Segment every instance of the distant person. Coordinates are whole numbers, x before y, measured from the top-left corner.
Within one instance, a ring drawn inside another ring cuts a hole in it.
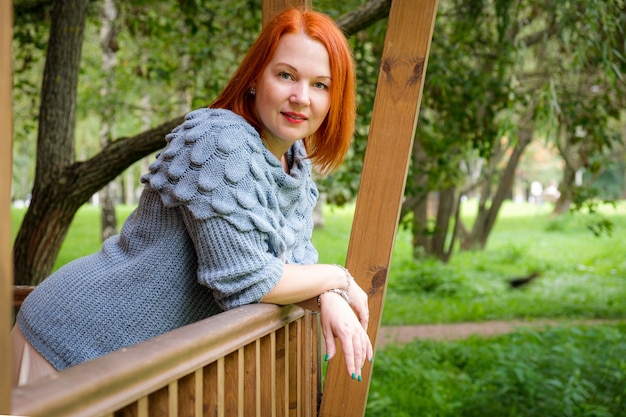
[[[279,14],[266,26],[223,91],[209,107],[193,111],[166,137],[167,145],[141,180],[145,187],[137,207],[124,224],[120,234],[107,239],[99,252],[69,263],[47,278],[25,300],[13,329],[14,385],[29,383],[42,377],[233,308],[252,303],[299,304],[308,309],[320,309],[328,359],[336,354],[335,337],[342,343],[348,375],[360,381],[363,362],[373,356],[372,346],[366,332],[369,316],[367,295],[342,266],[317,264],[318,254],[312,243],[312,212],[319,194],[312,178],[312,166],[324,173],[336,169],[344,160],[352,137],[355,120],[355,77],[353,60],[346,38],[330,18],[318,12],[290,9]]]
[[[538,181],[533,181],[531,184],[531,194],[532,202],[540,206],[543,202],[542,196],[543,192],[543,188],[542,184]]]

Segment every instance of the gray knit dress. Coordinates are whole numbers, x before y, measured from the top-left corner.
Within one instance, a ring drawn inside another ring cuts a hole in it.
[[[22,305],[16,321],[28,341],[58,370],[84,362],[235,307],[257,302],[275,286],[281,276],[285,263],[314,264],[319,257],[311,242],[313,225],[311,214],[318,195],[311,173],[311,165],[301,141],[295,143],[288,153],[289,174],[285,173],[279,160],[266,149],[257,132],[241,117],[227,110],[205,108],[189,113],[182,124],[166,137],[167,145],[142,179],[145,186],[137,208],[125,222],[120,233],[106,240],[99,252],[69,263],[44,280]]]

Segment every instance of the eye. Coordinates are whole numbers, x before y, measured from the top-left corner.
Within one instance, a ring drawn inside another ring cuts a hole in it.
[[[283,72],[279,72],[278,76],[282,79],[287,80],[291,80],[294,78],[290,73],[282,71]]]
[[[315,82],[313,85],[314,88],[321,89],[328,89],[328,85],[322,82]]]

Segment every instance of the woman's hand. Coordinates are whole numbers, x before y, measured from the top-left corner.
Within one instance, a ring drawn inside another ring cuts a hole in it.
[[[373,348],[366,331],[367,319],[364,327],[362,318],[360,322],[351,306],[345,301],[341,295],[333,292],[325,292],[320,297],[321,323],[326,345],[326,361],[336,355],[336,337],[341,342],[348,374],[354,379],[361,381],[361,370],[366,359],[371,361],[373,354]],[[358,300],[360,312],[363,312],[362,300]],[[368,314],[367,309],[367,303],[365,299],[365,309],[364,314]],[[352,282],[352,286],[358,287]]]
[[[368,297],[366,292],[362,290],[355,280],[352,280],[348,293],[350,300],[350,304],[352,308],[356,314],[364,330],[367,331],[369,319],[369,314]]]

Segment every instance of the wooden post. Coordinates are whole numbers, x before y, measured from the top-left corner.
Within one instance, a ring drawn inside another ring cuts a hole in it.
[[[10,215],[11,197],[12,167],[12,59],[11,51],[12,35],[12,1],[0,1],[0,171],[0,315],[0,414],[10,414],[11,384],[11,347],[9,335],[13,319],[12,314],[13,310],[12,293],[13,280],[11,246],[11,219]]]
[[[311,9],[312,5],[312,0],[263,0],[262,5],[262,15],[263,27],[275,15],[279,12],[287,8],[292,7],[303,7],[307,9]]]
[[[420,105],[438,0],[392,0],[368,142],[347,257],[347,265],[361,286],[370,295],[370,318],[368,334],[375,345],[382,314],[390,264],[413,141]],[[366,363],[363,369],[363,382],[352,381],[346,372],[343,354],[340,350],[329,364],[324,387],[320,416],[326,417],[364,416],[373,366]]]

